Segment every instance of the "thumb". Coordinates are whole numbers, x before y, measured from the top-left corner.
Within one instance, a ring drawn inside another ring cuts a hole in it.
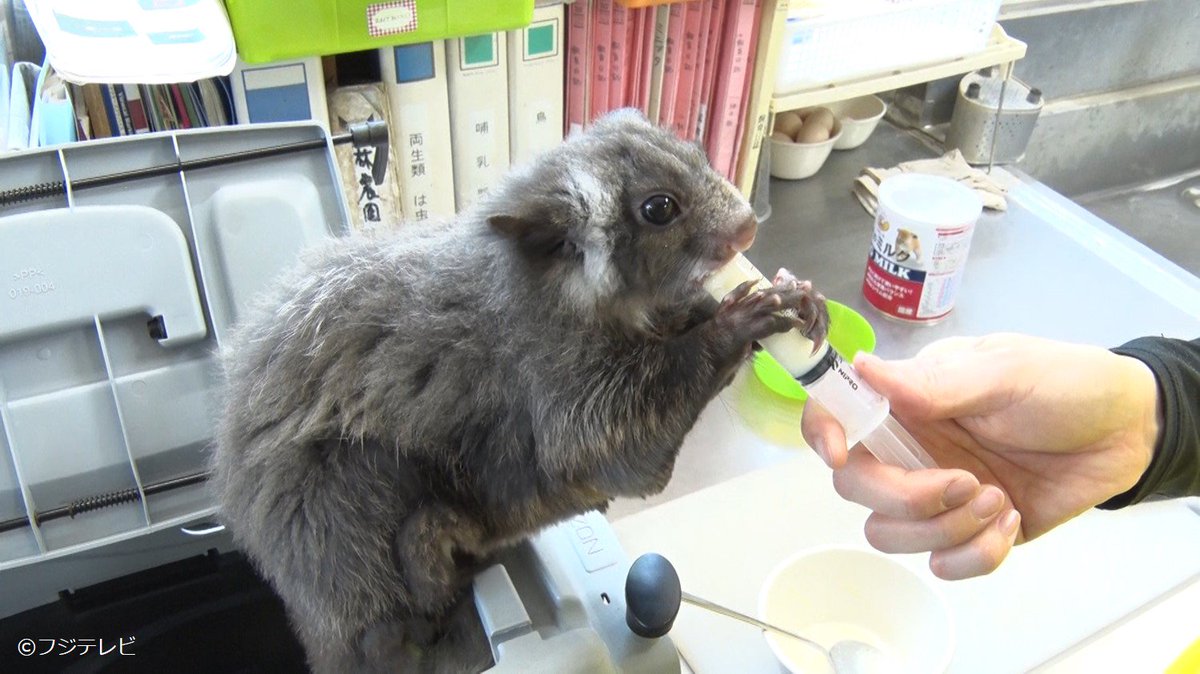
[[[1012,399],[1009,389],[1011,385],[1002,373],[1003,363],[974,354],[962,352],[924,356],[906,360],[886,361],[874,355],[863,352],[854,357],[854,365],[864,380],[886,398],[899,414],[917,419],[936,419],[953,418],[983,413],[999,408]]]

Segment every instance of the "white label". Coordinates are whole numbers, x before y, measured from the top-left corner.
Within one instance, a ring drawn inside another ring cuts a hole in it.
[[[418,25],[416,9],[414,0],[401,0],[397,2],[382,3],[368,6],[367,10],[368,28],[369,34],[374,37],[411,32],[416,30]]]

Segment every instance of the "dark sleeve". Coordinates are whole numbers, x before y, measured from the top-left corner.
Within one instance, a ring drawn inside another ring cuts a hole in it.
[[[1116,353],[1136,358],[1146,363],[1156,377],[1160,404],[1163,412],[1163,424],[1151,463],[1136,485],[1128,491],[1097,506],[1104,509],[1114,509],[1137,503],[1151,496],[1179,497],[1200,494],[1200,339],[1189,341],[1159,337],[1142,337],[1111,350]]]

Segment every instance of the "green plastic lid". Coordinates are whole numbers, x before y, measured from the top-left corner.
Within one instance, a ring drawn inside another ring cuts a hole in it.
[[[860,351],[872,352],[876,343],[874,330],[870,324],[862,315],[843,304],[832,301],[826,301],[830,317],[830,326],[828,338],[832,347],[846,360],[851,360]],[[801,386],[786,369],[765,351],[760,351],[755,356],[753,368],[757,378],[773,392],[788,399],[802,402],[807,399],[807,394]]]
[[[326,0],[292,0],[286,3],[263,0],[224,0],[240,58],[247,63],[261,63],[306,56],[334,54],[425,42],[447,38],[485,34],[528,26],[532,19],[534,0]]]

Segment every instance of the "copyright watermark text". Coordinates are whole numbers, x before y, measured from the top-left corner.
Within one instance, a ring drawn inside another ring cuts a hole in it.
[[[135,656],[133,648],[136,640],[135,635],[116,639],[90,638],[22,638],[16,644],[17,653],[23,657],[62,656],[76,656],[80,657],[92,654],[103,656]]]

